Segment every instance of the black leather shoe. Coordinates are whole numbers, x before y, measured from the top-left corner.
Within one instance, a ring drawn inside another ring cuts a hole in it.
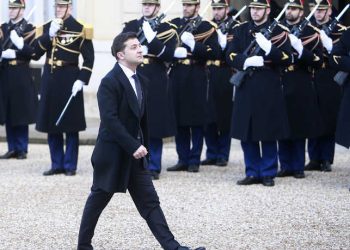
[[[321,165],[319,161],[311,160],[310,161],[305,167],[304,170],[307,171],[320,171],[321,169]]]
[[[24,152],[20,152],[18,153],[16,158],[20,160],[25,159],[27,158],[27,154]]]
[[[200,162],[202,163],[199,164],[204,165],[215,165],[217,161],[216,159],[206,159]]]
[[[206,248],[204,247],[198,247],[194,249],[184,246],[180,246],[176,249],[179,250],[206,250]]]
[[[188,167],[187,165],[181,163],[177,163],[177,164],[171,167],[167,168],[167,171],[187,171]]]
[[[43,173],[44,176],[49,176],[58,174],[62,174],[66,172],[62,169],[51,169],[49,170],[48,170],[44,172]]]
[[[321,171],[327,172],[331,172],[332,170],[331,163],[328,161],[323,161],[321,165]]]
[[[295,172],[293,176],[294,178],[299,179],[305,178],[305,176],[304,172]]]
[[[4,154],[5,155],[0,156],[0,159],[5,159],[16,158],[17,156],[17,152],[13,151],[9,151]]]
[[[75,176],[76,175],[76,171],[72,170],[74,171],[65,171],[64,175],[65,174],[67,176]]]
[[[189,172],[193,172],[194,173],[199,172],[199,165],[189,165],[187,172],[188,171]]]
[[[237,180],[237,185],[247,185],[258,184],[262,182],[257,178],[252,176],[248,176],[243,179],[238,181]]]
[[[224,159],[220,158],[222,159],[218,159],[215,164],[216,166],[223,167],[227,166],[228,162]]]
[[[286,170],[281,170],[277,173],[277,177],[286,177],[293,176],[293,172]]]
[[[153,180],[159,180],[159,173],[157,171],[151,170],[150,172]]]
[[[263,177],[262,179],[262,183],[264,186],[268,186],[270,187],[275,185],[274,181],[272,177]]]

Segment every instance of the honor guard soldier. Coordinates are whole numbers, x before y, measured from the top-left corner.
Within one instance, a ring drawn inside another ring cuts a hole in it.
[[[314,71],[322,66],[323,48],[318,30],[310,24],[303,29],[298,37],[293,34],[289,35],[290,41],[293,48],[292,58],[292,64],[285,68],[282,72],[282,81],[290,128],[290,134],[287,140],[281,140],[278,142],[279,154],[279,158],[281,170],[277,175],[279,177],[293,176],[296,178],[304,178],[305,154],[305,150],[306,138],[315,138],[321,134],[321,118],[318,106],[317,97],[314,88],[313,77]],[[303,23],[304,7],[304,0],[288,0],[289,7],[287,8],[283,24],[292,31],[296,30]]]
[[[56,18],[38,29],[37,32],[37,43],[33,54],[33,58],[37,59],[46,53],[46,61],[43,73],[40,93],[41,97],[39,104],[38,117],[36,128],[38,131],[48,133],[48,142],[50,150],[51,160],[51,169],[42,173],[45,175],[51,175],[63,173],[67,175],[75,175],[77,166],[79,141],[78,134],[79,131],[85,130],[86,126],[84,111],[84,106],[82,89],[84,85],[88,84],[92,71],[94,60],[94,51],[92,41],[92,28],[87,27],[80,23],[71,15],[72,9],[72,0],[56,0],[55,4]],[[60,124],[56,126],[56,122],[71,95],[74,96],[67,109]],[[82,55],[84,61],[81,68],[78,67],[79,55]],[[63,133],[66,134],[66,149],[64,153],[64,144]]]
[[[6,128],[6,132],[8,147],[8,152],[1,156],[0,159],[8,159],[10,158],[25,159],[28,151],[28,125],[34,123],[36,118],[36,112],[38,99],[34,83],[32,79],[29,64],[31,56],[30,44],[34,41],[35,35],[35,29],[32,24],[29,24],[23,17],[25,9],[25,0],[9,0],[9,15],[10,21],[1,25],[0,39],[2,40],[2,50],[1,73],[1,82],[3,94],[1,100],[3,107]]]
[[[232,40],[232,29],[238,22],[234,20],[230,27],[226,27],[232,17],[228,15],[229,9],[227,0],[212,0],[213,22],[216,23],[217,27],[218,42],[221,48],[221,52],[217,60],[210,60],[206,62],[210,73],[209,82],[209,110],[208,119],[210,119],[205,129],[204,137],[207,148],[206,155],[206,159],[201,162],[201,165],[207,165],[226,166],[229,159],[230,148],[231,144],[231,137],[229,133],[232,110],[233,86],[229,81],[232,74],[232,69],[225,62],[225,55],[227,42]]]
[[[336,71],[329,66],[329,54],[333,48],[333,43],[337,43],[341,35],[346,28],[339,23],[330,34],[326,35],[323,29],[333,21],[331,17],[332,13],[332,4],[331,0],[322,0],[317,10],[314,15],[315,19],[314,25],[321,30],[321,38],[324,48],[324,62],[321,68],[315,72],[315,87],[318,98],[319,106],[323,122],[324,131],[319,137],[310,139],[308,141],[308,153],[310,161],[305,167],[305,170],[319,170],[329,172],[333,163],[335,148],[335,134],[337,117],[342,96],[342,92],[341,87],[334,82],[333,78],[336,73]],[[316,4],[316,1],[314,0],[309,2],[312,9]]]
[[[200,158],[203,145],[203,129],[207,121],[207,102],[208,80],[206,65],[208,60],[216,60],[220,51],[215,24],[205,21],[198,13],[200,6],[200,0],[182,0],[183,8],[183,18],[177,18],[170,21],[177,26],[177,31],[180,38],[180,45],[175,51],[174,56],[176,61],[171,69],[170,76],[174,90],[175,111],[177,122],[177,133],[175,137],[176,147],[178,155],[178,164],[167,169],[169,171],[180,171],[199,172]]]
[[[291,61],[291,48],[288,36],[288,29],[278,24],[271,34],[271,40],[268,40],[261,32],[266,31],[270,24],[269,18],[270,10],[269,0],[254,0],[249,5],[252,21],[243,23],[234,29],[232,42],[230,44],[226,55],[227,63],[233,67],[240,71],[247,70],[247,74],[235,92],[235,103],[233,107],[231,133],[232,137],[241,141],[241,145],[243,150],[246,169],[246,177],[236,183],[239,185],[248,185],[261,183],[265,186],[274,186],[274,177],[276,176],[278,164],[277,159],[277,140],[283,139],[287,137],[289,132],[287,115],[283,95],[279,72],[281,67],[289,65]],[[252,53],[252,52],[245,53],[248,47],[255,39],[255,46],[259,46],[260,51]]]
[[[174,136],[176,131],[175,112],[174,114],[172,94],[168,77],[166,63],[172,61],[177,41],[177,34],[172,24],[168,22],[158,22],[160,6],[160,0],[142,0],[142,11],[143,17],[137,20],[133,20],[125,24],[124,32],[132,31],[139,34],[139,38],[142,43],[144,58],[143,63],[138,67],[138,71],[149,79],[147,102],[149,107],[148,111],[148,115],[150,139],[149,148],[150,156],[149,169],[154,179],[159,179],[159,175],[161,171],[161,163],[163,143],[162,138]]]

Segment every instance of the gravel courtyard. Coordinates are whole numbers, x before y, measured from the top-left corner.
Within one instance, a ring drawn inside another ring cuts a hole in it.
[[[244,176],[243,157],[238,143],[233,141],[229,166],[222,168],[213,166],[201,167],[199,174],[183,172],[179,173],[169,173],[163,171],[160,180],[154,182],[160,198],[162,207],[172,231],[179,242],[189,246],[205,246],[209,249],[350,249],[350,193],[348,188],[350,184],[350,151],[337,147],[335,164],[332,173],[306,172],[307,179],[282,178],[276,179],[276,186],[271,188],[257,185],[247,187],[237,186],[236,181]],[[78,231],[83,208],[92,182],[92,171],[90,160],[93,146],[80,146],[78,173],[75,177],[58,176],[44,177],[41,173],[49,167],[49,153],[47,145],[30,144],[29,158],[23,161],[17,160],[0,160],[0,248],[5,250],[76,249]],[[93,243],[96,249],[161,249],[131,201],[129,194],[116,194],[102,215],[97,226]],[[173,143],[167,143],[164,150],[163,169],[176,163],[176,151]],[[0,143],[0,153],[5,152],[7,147],[5,143]]]

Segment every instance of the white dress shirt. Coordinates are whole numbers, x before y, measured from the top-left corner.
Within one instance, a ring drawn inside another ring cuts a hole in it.
[[[131,77],[137,73],[135,72],[134,72],[130,69],[119,63],[118,63],[121,68],[122,69],[124,73],[127,77],[132,87],[137,98],[138,98],[136,88],[135,81],[133,77]]]

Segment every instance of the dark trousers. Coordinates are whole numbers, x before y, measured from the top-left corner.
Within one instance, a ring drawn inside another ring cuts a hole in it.
[[[204,132],[204,137],[207,148],[206,155],[206,159],[214,160],[223,159],[227,161],[229,160],[229,156],[231,144],[231,138],[229,132],[225,133],[218,131],[218,126],[214,123],[212,123],[207,126]]]
[[[304,139],[299,139],[297,140],[282,140],[278,142],[279,147],[279,151],[278,152],[281,169],[290,172],[295,173],[299,173],[304,172],[305,158],[305,146],[306,140]]]
[[[328,161],[332,164],[334,160],[335,148],[335,140],[334,136],[330,136],[328,137],[320,137],[308,140],[308,152],[310,160],[319,161]]]
[[[13,126],[9,125],[6,124],[6,134],[8,146],[8,151],[22,152],[27,153],[28,151],[28,143],[29,139],[28,132],[28,125],[17,126]]]
[[[184,126],[182,127],[178,127],[177,133],[175,137],[176,146],[176,150],[179,158],[179,163],[187,165],[200,165],[200,158],[202,150],[203,144],[203,126]],[[192,142],[192,148],[190,147]]]
[[[241,145],[243,150],[244,155],[244,159],[246,167],[246,176],[252,176],[257,178],[270,177],[275,177],[277,173],[278,162],[277,149],[277,141],[272,141],[266,142],[268,141],[258,142],[247,141],[245,142],[241,141]]]
[[[161,161],[162,155],[163,143],[162,138],[150,138],[149,145],[149,149],[150,157],[149,164],[148,166],[149,170],[156,171],[159,173],[161,172]]]
[[[77,131],[73,133],[66,133],[66,147],[64,152],[64,142],[63,133],[58,133],[54,134],[48,133],[48,142],[50,150],[51,162],[51,169],[60,169],[68,171],[76,171],[77,167],[78,156],[79,140],[79,135]]]
[[[128,190],[140,215],[144,218],[153,234],[163,248],[167,250],[174,250],[178,248],[179,244],[175,239],[168,226],[160,205],[159,199],[152,182],[149,172],[142,169],[141,165],[134,165],[132,169],[129,183]],[[109,193],[93,186],[90,194],[86,202],[79,231],[78,246],[78,250],[88,250],[93,249],[91,243],[96,225],[100,215],[109,202],[113,195],[113,193]]]

